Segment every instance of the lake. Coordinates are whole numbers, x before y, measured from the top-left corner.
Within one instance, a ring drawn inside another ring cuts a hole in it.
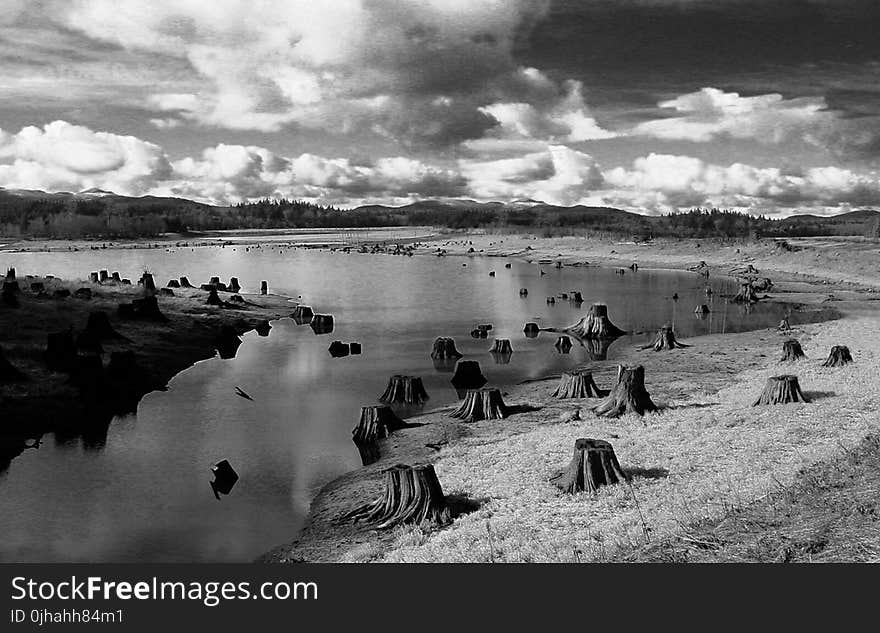
[[[105,438],[46,437],[40,450],[25,451],[0,478],[0,561],[111,561],[115,562],[248,561],[297,535],[316,490],[337,476],[362,465],[350,435],[362,405],[374,404],[393,373],[422,376],[433,408],[457,401],[447,370],[435,368],[429,354],[435,336],[452,336],[464,357],[478,360],[491,384],[502,386],[559,372],[581,363],[614,361],[616,350],[647,341],[661,324],[674,321],[678,338],[775,326],[788,310],[783,304],[761,303],[750,309],[728,303],[721,295],[735,293],[736,280],[646,269],[619,275],[612,268],[543,266],[498,258],[371,255],[289,247],[281,240],[268,240],[258,249],[254,243],[223,247],[85,250],[75,252],[1,253],[0,266],[15,266],[19,272],[85,278],[91,270],[110,269],[135,280],[147,268],[161,285],[184,274],[195,284],[237,276],[247,292],[258,292],[260,280],[268,280],[270,292],[302,297],[303,302],[335,317],[335,332],[321,336],[287,318],[275,322],[268,338],[247,333],[235,359],[203,361],[173,378],[167,391],[147,394],[135,415],[114,419]],[[575,322],[594,301],[608,303],[611,321],[625,330],[650,332],[617,339],[607,350],[607,361],[594,360],[596,350],[575,346],[569,354],[559,354],[553,346],[557,335],[544,332],[534,339],[523,336],[524,323],[561,327]],[[229,495],[216,499],[212,492],[210,466],[227,458],[241,477]],[[514,352],[508,364],[496,364],[488,351],[494,337],[510,338]],[[333,359],[327,349],[332,340],[360,341],[363,354]],[[580,307],[560,299],[548,306],[546,297],[580,289],[585,301]],[[478,322],[494,325],[488,339],[472,339],[469,333]],[[694,317],[694,306],[705,303],[713,310],[704,320]],[[792,321],[821,318],[818,313],[795,313]],[[254,401],[236,396],[235,385],[245,390]],[[715,293],[706,297],[707,283]]]

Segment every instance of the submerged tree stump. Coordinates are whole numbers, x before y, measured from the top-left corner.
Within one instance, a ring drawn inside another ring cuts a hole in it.
[[[573,345],[570,338],[567,336],[559,336],[554,346],[561,353],[568,354],[570,351]]]
[[[309,323],[314,315],[313,309],[307,305],[297,305],[294,309],[290,317],[299,324]]]
[[[481,371],[479,363],[473,360],[460,360],[456,363],[455,372],[450,382],[457,388],[476,388],[481,387],[486,384],[487,380]]]
[[[753,303],[758,302],[759,298],[751,282],[743,282],[740,287],[740,291],[734,296],[733,301],[737,303]]]
[[[615,484],[626,481],[626,476],[620,466],[611,444],[606,441],[588,438],[580,438],[575,441],[573,457],[567,468],[558,475],[549,480],[565,493],[572,494],[583,492],[595,492],[602,486]]]
[[[525,324],[523,331],[526,337],[532,338],[537,337],[540,331],[539,325],[533,322],[530,322]]]
[[[310,326],[314,333],[318,335],[332,333],[334,326],[334,319],[332,315],[328,314],[314,314],[310,322]]]
[[[489,351],[495,354],[510,354],[513,352],[511,344],[509,339],[495,339],[493,346]]]
[[[388,404],[396,403],[405,404],[421,404],[428,400],[429,396],[424,387],[422,379],[416,376],[394,375],[389,380],[387,387],[383,394],[379,396],[378,401]]]
[[[564,372],[556,389],[550,396],[560,399],[584,398],[601,397],[607,395],[607,391],[599,389],[594,380],[591,372],[583,370],[576,370],[569,372]]]
[[[507,415],[507,408],[503,400],[499,389],[495,388],[469,389],[462,403],[450,416],[461,419],[467,422],[471,422],[489,419],[504,419]]]
[[[789,339],[783,342],[783,354],[779,362],[795,361],[806,357],[799,342],[795,339]]]
[[[654,351],[671,350],[677,348],[686,348],[690,346],[676,340],[673,327],[670,325],[665,325],[659,329],[654,342],[641,349],[653,349]]]
[[[841,345],[836,345],[831,348],[829,356],[823,364],[824,367],[838,367],[854,362],[848,347]]]
[[[593,304],[590,308],[587,315],[576,323],[564,329],[580,338],[589,339],[616,338],[626,333],[617,327],[609,320],[607,308],[606,304]]]
[[[754,401],[752,406],[782,404],[794,402],[809,402],[801,390],[797,376],[791,375],[780,375],[778,376],[772,376],[768,378],[764,389],[761,395]]]
[[[362,521],[379,529],[385,529],[404,524],[421,524],[446,525],[451,519],[451,512],[432,464],[412,466],[399,464],[383,471],[385,478],[385,489],[382,495],[372,503],[361,507],[343,516],[344,520]]]
[[[431,358],[436,360],[449,359],[456,359],[462,356],[455,347],[454,339],[447,337],[439,337],[434,340]]]
[[[361,408],[360,418],[358,424],[352,431],[352,436],[355,443],[361,444],[374,442],[378,439],[388,437],[392,432],[406,427],[405,423],[397,416],[389,406],[366,406]]]
[[[594,413],[599,416],[608,417],[616,417],[631,412],[642,416],[646,412],[658,411],[658,407],[654,404],[644,385],[644,367],[640,365],[629,369],[619,364],[617,382],[604,401],[593,408]]]

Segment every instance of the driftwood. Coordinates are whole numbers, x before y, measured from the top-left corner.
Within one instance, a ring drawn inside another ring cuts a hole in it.
[[[406,424],[387,406],[366,406],[361,408],[360,420],[352,432],[353,441],[358,444],[362,444],[374,442],[378,439],[387,437],[394,431],[405,428]]]
[[[507,415],[507,409],[500,392],[497,388],[482,388],[480,389],[469,389],[462,403],[450,416],[461,419],[467,422],[471,422],[489,419],[504,419]]]
[[[570,337],[566,336],[559,336],[554,346],[560,353],[568,354],[573,346]]]
[[[396,403],[405,404],[421,404],[428,400],[429,396],[425,389],[421,378],[416,376],[394,375],[389,380],[387,387],[383,394],[378,397],[379,401],[388,404]]]
[[[746,282],[741,284],[739,293],[733,297],[733,301],[737,303],[756,303],[759,299],[751,282]]]
[[[432,464],[412,466],[399,464],[383,471],[385,478],[385,488],[383,494],[372,503],[361,507],[343,516],[343,520],[363,521],[377,529],[385,529],[404,524],[424,525],[422,524],[445,525],[451,520],[451,512]]]
[[[616,338],[626,333],[617,327],[609,320],[607,308],[606,304],[593,304],[590,308],[587,315],[576,323],[566,328],[565,331],[571,333],[580,338],[590,339]]]
[[[768,378],[763,391],[759,397],[754,401],[752,406],[782,404],[794,402],[809,402],[801,390],[797,376],[791,375],[779,375]]]
[[[479,363],[473,360],[460,360],[456,363],[455,372],[450,382],[457,388],[479,388],[486,384],[487,380],[481,371]]]
[[[580,438],[575,441],[573,457],[567,468],[558,475],[549,480],[565,493],[571,494],[583,492],[595,492],[602,486],[615,484],[626,481],[626,475],[622,470],[611,444],[606,441],[587,438]]]
[[[334,319],[332,315],[326,314],[314,314],[309,324],[314,333],[318,335],[332,333],[334,326]]]
[[[653,403],[644,385],[644,369],[642,365],[630,368],[618,366],[618,373],[617,382],[604,401],[593,408],[595,414],[605,417],[616,417],[631,412],[642,416],[646,412],[658,411],[658,407]]]
[[[824,367],[839,367],[854,362],[848,347],[841,345],[836,345],[831,348],[829,356],[823,364]]]
[[[682,343],[675,338],[674,330],[671,325],[665,325],[659,329],[654,342],[641,348],[644,350],[651,349],[655,351],[670,350],[677,348],[686,348],[690,346]]]
[[[513,352],[511,344],[509,339],[495,339],[493,346],[489,351],[496,354],[510,354]]]
[[[556,389],[550,396],[560,399],[602,397],[608,395],[607,391],[599,389],[594,380],[591,372],[584,370],[577,370],[569,372],[564,372]]]
[[[439,337],[434,340],[431,358],[436,360],[449,359],[456,359],[462,356],[455,347],[454,339],[447,337]]]
[[[789,339],[783,342],[783,354],[779,362],[795,361],[806,357],[799,342],[795,339]]]
[[[328,351],[332,357],[337,358],[348,356],[350,353],[350,348],[349,344],[337,340],[332,342],[328,348]]]

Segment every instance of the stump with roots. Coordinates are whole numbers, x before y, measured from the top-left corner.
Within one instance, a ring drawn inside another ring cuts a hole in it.
[[[560,399],[584,398],[601,397],[607,395],[607,391],[599,389],[594,380],[591,372],[583,370],[576,370],[569,372],[564,372],[556,389],[550,396]]]
[[[221,359],[230,359],[235,357],[238,348],[241,344],[241,340],[238,331],[233,327],[229,325],[223,325],[214,340],[215,348],[219,354]]]
[[[801,390],[797,376],[790,375],[769,376],[763,391],[759,397],[754,401],[752,406],[782,404],[796,402],[809,402]]]
[[[328,314],[314,314],[309,324],[314,333],[319,335],[324,334],[332,333],[334,326],[334,319],[332,315]]]
[[[294,309],[291,315],[291,318],[300,325],[310,322],[314,315],[313,309],[307,305],[297,305]]]
[[[626,476],[621,468],[612,446],[608,441],[586,438],[580,438],[575,441],[573,457],[567,468],[558,475],[549,480],[565,493],[572,494],[583,492],[595,492],[602,486],[615,484],[626,481]]]
[[[854,362],[848,347],[841,345],[836,345],[831,348],[829,356],[823,364],[824,367],[838,367]]]
[[[510,354],[513,352],[511,344],[509,339],[495,339],[493,346],[489,351],[496,354]]]
[[[587,315],[578,322],[564,329],[580,338],[591,339],[614,338],[626,333],[617,327],[609,320],[607,306],[604,304],[593,304],[590,308]]]
[[[26,379],[25,375],[7,360],[4,355],[2,348],[0,348],[0,384],[22,381]]]
[[[262,337],[268,336],[271,329],[271,325],[268,320],[263,320],[258,321],[254,328],[258,335]]]
[[[568,336],[559,336],[554,346],[561,353],[568,354],[573,346],[571,340]]]
[[[462,356],[455,347],[454,339],[447,337],[439,337],[434,340],[431,358],[436,360],[449,359],[456,359]]]
[[[806,357],[799,342],[795,339],[789,339],[783,342],[783,354],[779,361],[782,362],[795,361]]]
[[[481,371],[479,363],[473,360],[460,360],[456,363],[455,372],[451,380],[454,387],[461,388],[476,388],[481,387],[486,384],[487,380]]]
[[[412,466],[399,464],[383,471],[385,479],[385,488],[383,494],[372,503],[363,506],[343,516],[343,520],[361,521],[378,529],[385,529],[404,524],[421,525],[425,524],[444,525],[451,521],[451,512],[432,464]]]
[[[643,349],[653,349],[654,351],[671,350],[677,348],[685,348],[690,346],[676,340],[673,327],[670,325],[665,325],[659,330],[653,343],[642,348]]]
[[[352,432],[353,441],[358,444],[362,444],[374,442],[379,439],[387,437],[394,431],[405,428],[406,424],[397,416],[389,406],[366,406],[361,408],[360,420]]]
[[[390,378],[387,386],[383,394],[379,396],[378,400],[386,404],[412,404],[416,405],[421,404],[428,400],[429,396],[425,389],[421,378],[415,376],[395,375]]]
[[[606,399],[593,408],[594,413],[599,416],[606,417],[616,417],[631,412],[642,416],[646,412],[658,411],[658,407],[654,404],[644,386],[644,367],[640,365],[632,368],[627,368],[621,365],[618,369],[617,382],[608,395]]]
[[[746,282],[741,284],[739,292],[734,296],[733,301],[737,303],[756,303],[759,299],[759,298],[751,282]]]
[[[495,388],[469,389],[461,405],[450,416],[456,418],[461,419],[467,422],[472,422],[489,419],[504,419],[508,413],[499,389]]]

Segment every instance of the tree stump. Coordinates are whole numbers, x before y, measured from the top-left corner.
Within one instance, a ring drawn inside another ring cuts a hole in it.
[[[540,329],[538,325],[534,322],[530,322],[525,324],[523,331],[526,337],[530,338],[534,338],[539,335]]]
[[[566,331],[580,338],[589,339],[616,338],[626,333],[614,325],[608,318],[607,306],[604,304],[593,304],[590,308],[587,315],[578,322],[566,328]]]
[[[233,327],[229,325],[224,325],[219,330],[214,342],[215,348],[222,359],[230,359],[235,357],[238,348],[241,344],[241,340],[238,331]]]
[[[566,336],[559,336],[554,346],[561,353],[568,354],[573,346],[570,337]]]
[[[69,290],[70,289],[63,288],[57,289],[53,292],[53,298],[59,299],[68,298],[71,294]]]
[[[447,337],[439,337],[434,340],[431,358],[436,360],[451,359],[457,359],[462,356],[455,347],[454,339]]]
[[[488,335],[488,331],[483,329],[475,328],[470,332],[471,337],[477,339],[485,339]]]
[[[800,388],[797,376],[791,375],[779,375],[768,378],[763,391],[759,397],[754,401],[752,406],[782,404],[794,402],[810,402],[804,395]]]
[[[383,494],[373,502],[344,515],[343,520],[362,521],[379,529],[385,529],[404,524],[421,524],[446,525],[451,519],[451,513],[432,464],[412,466],[399,464],[383,471],[385,478],[385,489]]]
[[[90,275],[89,279],[90,283],[95,283],[95,284],[99,283],[99,274],[96,270],[95,272],[91,272]]]
[[[350,353],[350,346],[344,342],[336,340],[332,342],[328,348],[328,351],[332,357],[337,358],[348,356]]]
[[[268,320],[263,320],[258,321],[254,328],[258,335],[262,337],[268,336],[271,329],[271,325]]]
[[[181,286],[179,280],[175,279],[170,279],[166,286],[168,288],[180,288]]]
[[[481,387],[486,384],[487,380],[481,371],[479,363],[473,360],[460,360],[456,363],[455,372],[450,382],[457,388],[476,388]]]
[[[585,398],[601,397],[605,396],[609,393],[598,388],[592,376],[591,372],[583,370],[576,370],[569,372],[564,372],[556,389],[550,396],[560,399]]]
[[[6,276],[6,280],[11,281],[15,280],[16,278],[16,270],[14,267],[10,267],[7,271]]]
[[[406,427],[405,423],[397,416],[389,406],[366,406],[361,408],[360,418],[358,424],[352,431],[352,436],[355,443],[360,444],[370,443],[382,438],[388,437],[392,432]]]
[[[509,339],[495,339],[493,346],[489,351],[492,353],[501,354],[510,354],[513,352],[511,344]]]
[[[670,325],[665,325],[658,330],[657,336],[652,344],[643,347],[642,349],[653,349],[654,351],[671,350],[677,348],[686,348],[690,346],[676,340],[673,327]]]
[[[489,277],[495,277],[495,271],[490,271],[489,273]]]
[[[73,292],[73,296],[78,299],[91,300],[93,294],[91,289],[86,287],[82,287]]]
[[[799,342],[794,339],[789,339],[783,342],[783,354],[779,362],[784,362],[795,361],[806,357]]]
[[[109,280],[109,274],[108,270],[100,270],[99,273],[99,283],[103,283]]]
[[[299,305],[294,308],[291,317],[298,325],[309,324],[314,315],[313,309],[309,306],[305,305]]]
[[[734,296],[733,301],[737,303],[756,303],[759,299],[751,282],[743,282],[740,287],[740,291]]]
[[[208,305],[219,306],[223,307],[224,303],[219,297],[216,287],[210,285],[209,294],[206,303]]]
[[[419,405],[428,400],[429,396],[424,387],[421,377],[398,375],[394,375],[389,380],[387,387],[383,394],[379,396],[378,400],[386,404],[394,404],[392,403]]]
[[[332,333],[334,328],[334,320],[332,315],[326,314],[314,314],[309,323],[312,330],[317,335]]]
[[[507,415],[507,407],[503,401],[499,388],[482,388],[480,389],[469,389],[461,405],[450,416],[461,419],[467,422],[471,422],[489,419],[504,419]]]
[[[267,281],[263,280],[265,281],[261,281],[261,295],[267,295],[268,293],[268,285]]]
[[[96,337],[98,340],[117,339],[121,339],[125,338],[113,328],[109,320],[107,313],[103,311],[94,311],[89,314],[85,331]]]
[[[574,303],[583,303],[583,300],[582,295],[580,291],[572,291],[570,294],[570,301]]]
[[[618,375],[616,384],[604,401],[593,408],[594,413],[599,416],[613,418],[631,412],[642,415],[646,412],[658,411],[658,407],[654,404],[645,388],[644,381],[644,369],[642,365],[630,368],[618,366]]]
[[[192,284],[191,284],[186,276],[181,276],[179,280],[180,283],[180,287],[185,288],[193,288]]]
[[[156,287],[152,273],[144,272],[141,278],[138,283],[144,286],[145,291],[148,293],[152,293],[156,291]]]
[[[626,475],[622,470],[612,447],[607,441],[587,438],[580,438],[575,441],[573,457],[567,468],[558,475],[549,480],[565,493],[572,494],[583,492],[595,492],[602,486],[615,484],[626,481]]]
[[[705,315],[710,313],[710,310],[708,306],[704,304],[700,305],[699,305],[694,309],[694,313],[698,315]]]
[[[824,367],[838,367],[854,362],[848,347],[841,345],[836,345],[831,348],[829,356],[823,364]]]
[[[228,286],[230,292],[234,293],[238,293],[241,289],[238,278],[236,277],[231,277],[230,282]]]
[[[19,304],[18,295],[20,291],[19,285],[17,281],[4,281],[2,291],[2,302],[6,305],[12,307],[17,307]]]
[[[115,283],[120,283],[121,281],[120,273],[118,271],[114,271],[111,276],[112,281]]]
[[[361,343],[357,342],[351,342],[349,345],[350,353],[353,355],[360,355],[362,351],[362,347]]]
[[[0,348],[0,384],[22,381],[26,379],[25,375],[7,360],[4,355],[2,348]]]

